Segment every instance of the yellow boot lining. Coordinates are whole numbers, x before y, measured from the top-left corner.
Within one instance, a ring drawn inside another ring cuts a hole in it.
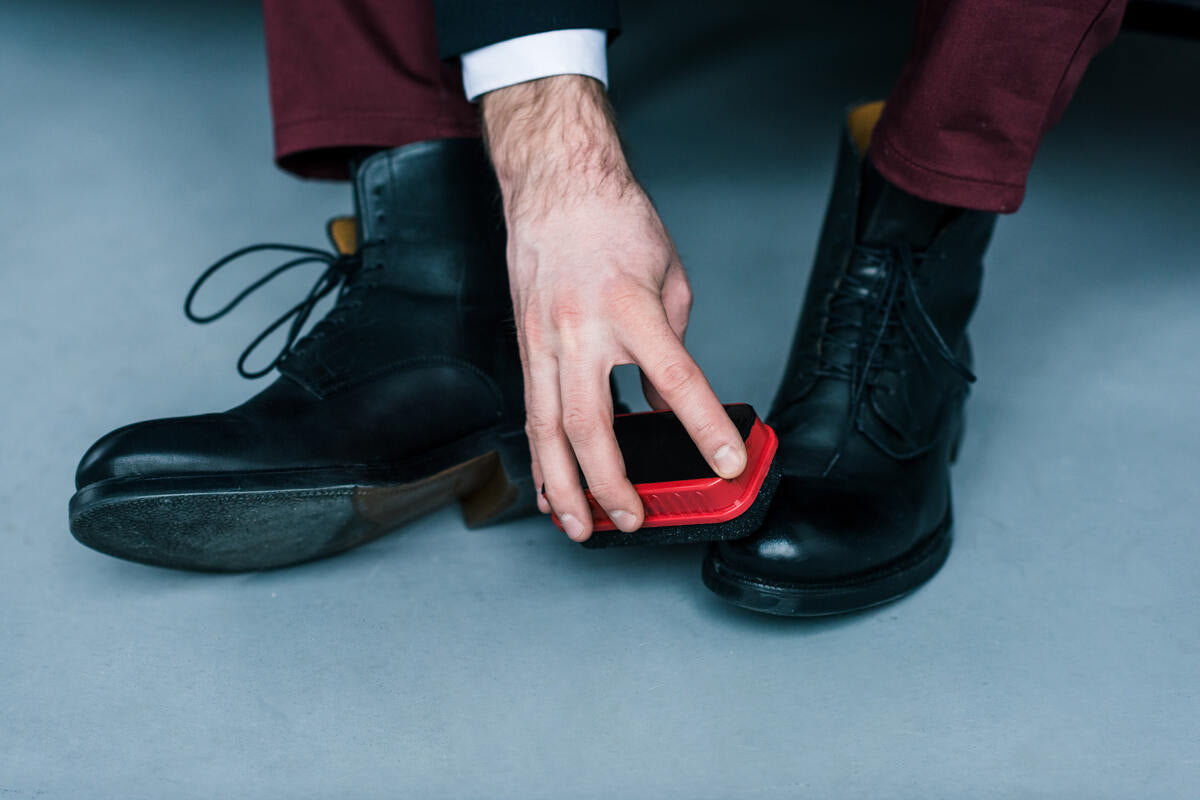
[[[869,147],[873,131],[881,115],[884,105],[884,101],[877,101],[857,106],[849,111],[847,117],[847,123],[853,140],[860,156],[865,156]]]
[[[357,250],[358,245],[357,238],[357,226],[355,217],[337,217],[330,220],[328,224],[328,233],[336,248],[341,255],[353,255]]]

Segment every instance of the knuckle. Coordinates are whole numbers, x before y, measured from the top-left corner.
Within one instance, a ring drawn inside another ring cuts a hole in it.
[[[528,438],[536,441],[549,439],[557,436],[561,429],[557,420],[545,415],[530,412],[527,416],[525,427]]]
[[[694,297],[693,291],[689,283],[684,282],[678,290],[678,298],[682,308],[686,311],[690,311],[693,305]]]
[[[695,369],[685,361],[674,359],[661,364],[658,373],[660,377],[661,387],[666,392],[675,394],[688,391],[691,387],[695,380]]]
[[[585,314],[581,305],[571,300],[560,300],[554,302],[549,309],[549,317],[552,324],[559,329],[576,329],[581,326],[585,318]]]
[[[708,440],[714,440],[721,436],[723,425],[718,421],[710,419],[706,419],[699,422],[695,428],[695,435],[697,439]]]
[[[517,325],[521,340],[528,345],[539,349],[546,337],[545,326],[542,321],[541,316],[534,308],[526,307],[520,313]]]
[[[567,511],[566,500],[566,492],[560,488],[556,488],[547,483],[546,487],[545,498],[548,504],[555,513],[561,514]]]
[[[552,485],[547,481],[545,497],[550,507],[558,514],[569,513],[575,515],[583,521],[590,518],[590,514],[581,514],[581,509],[586,509],[587,505],[580,490],[560,485]]]
[[[593,477],[589,476],[588,481],[588,489],[601,505],[606,505],[610,502],[616,499],[619,493],[619,483],[608,476],[603,476]]]
[[[607,299],[606,305],[611,313],[618,318],[629,317],[640,304],[640,299],[637,295],[630,293],[621,293]]]
[[[646,307],[647,299],[652,296],[640,287],[623,286],[610,292],[605,301],[605,305],[609,312],[615,317],[622,319],[641,317]]]
[[[627,482],[613,477],[606,477],[595,481],[589,479],[588,489],[599,505],[606,510],[622,510],[633,513],[641,504],[636,494]]]
[[[581,408],[570,408],[564,413],[563,424],[563,429],[572,441],[578,443],[586,443],[592,441],[599,429],[599,423],[596,415],[588,412]]]

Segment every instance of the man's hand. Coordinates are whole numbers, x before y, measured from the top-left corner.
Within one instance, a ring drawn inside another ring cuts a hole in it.
[[[556,76],[501,89],[484,96],[482,106],[488,145],[502,190],[507,224],[509,275],[524,373],[526,411],[535,486],[546,487],[537,504],[544,513],[554,510],[570,538],[580,542],[591,536],[591,514],[579,480],[579,467],[594,497],[621,531],[637,530],[645,519],[641,502],[628,478],[612,427],[613,409],[608,377],[614,365],[634,363],[641,367],[652,406],[673,409],[715,472],[725,478],[737,477],[747,464],[743,440],[682,343],[691,304],[691,288],[672,242],[651,203],[627,166],[601,84],[583,76]]]

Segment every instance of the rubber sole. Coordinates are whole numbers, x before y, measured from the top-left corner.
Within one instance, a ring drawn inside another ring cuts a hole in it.
[[[702,578],[705,585],[721,598],[741,607],[767,614],[798,617],[813,617],[849,613],[885,604],[909,594],[934,576],[948,559],[952,541],[952,515],[948,513],[936,530],[905,555],[873,570],[833,582],[792,583],[771,581],[741,573],[723,561],[712,547],[702,563]]]
[[[113,479],[82,488],[69,502],[70,529],[77,540],[91,548],[122,559],[160,566],[199,571],[237,572],[277,568],[333,555],[377,538],[405,523],[457,500],[468,527],[484,526],[533,512],[537,508],[529,467],[528,448],[521,432],[476,437],[413,463],[388,467],[352,468]]]

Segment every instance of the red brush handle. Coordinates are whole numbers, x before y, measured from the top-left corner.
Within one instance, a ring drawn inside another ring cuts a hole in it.
[[[728,480],[715,476],[674,481],[634,484],[645,509],[644,527],[714,524],[736,518],[753,504],[768,473],[778,445],[776,433],[760,419],[756,418],[746,441],[748,459],[746,468],[737,479]],[[587,498],[591,509],[594,531],[616,531],[615,526],[588,491]],[[562,527],[556,515],[552,515],[555,524]]]

